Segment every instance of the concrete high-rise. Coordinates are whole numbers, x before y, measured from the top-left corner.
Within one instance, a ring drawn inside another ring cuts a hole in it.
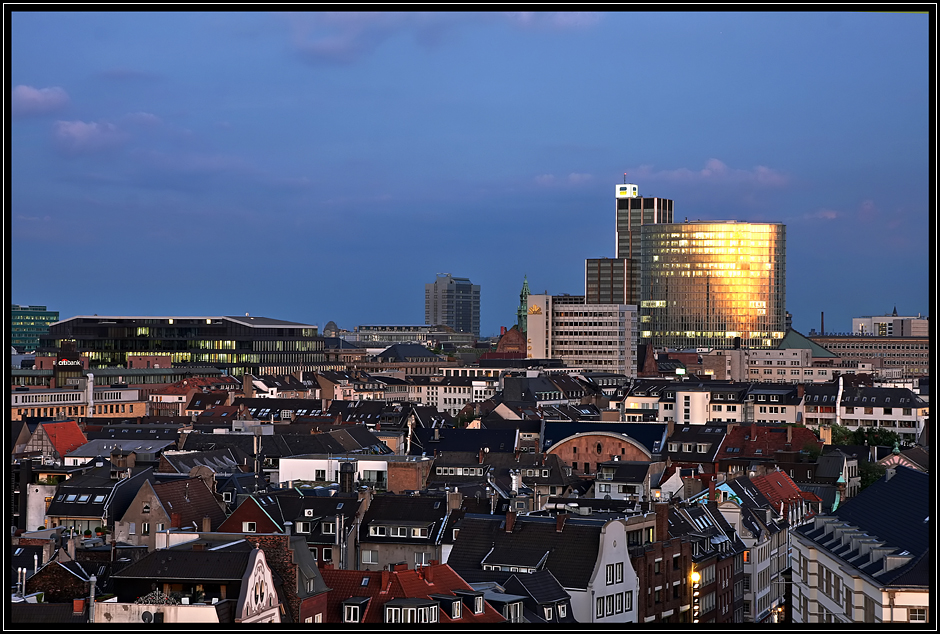
[[[618,304],[639,305],[639,297],[633,294],[639,290],[639,264],[636,260],[629,258],[590,258],[585,260],[585,301],[589,304]]]
[[[434,282],[425,285],[425,325],[446,325],[458,332],[471,333],[478,338],[480,334],[480,286],[472,284],[468,278],[456,278],[448,274],[439,274]]]
[[[631,288],[625,290],[624,303],[635,304],[640,301],[640,285],[642,266],[642,244],[640,238],[640,231],[642,226],[653,224],[672,223],[674,217],[673,200],[656,197],[646,197],[639,195],[637,184],[617,184],[615,192],[616,231],[616,259],[629,259],[625,270],[631,272]]]
[[[764,348],[774,347],[785,334],[786,226],[779,223],[752,223],[733,221],[698,221],[694,222],[641,225],[641,269],[640,341],[654,346],[680,349],[694,347],[728,347],[738,343],[741,347]]]

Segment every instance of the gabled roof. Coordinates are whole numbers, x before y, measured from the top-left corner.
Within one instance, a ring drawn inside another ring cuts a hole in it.
[[[542,569],[549,569],[563,587],[581,589],[588,587],[594,571],[599,549],[601,532],[604,522],[570,517],[564,520],[548,517],[516,516],[512,532],[505,532],[506,517],[497,516],[466,514],[460,526],[460,532],[448,559],[449,564],[460,573],[464,570],[471,572],[481,570],[484,557],[497,546],[510,552],[514,548],[525,549],[535,544],[549,552]],[[562,531],[556,529],[558,521],[563,521]]]
[[[403,343],[398,343],[391,346],[376,356],[377,359],[401,362],[414,359],[431,360],[440,360],[440,357],[432,352],[424,346],[419,344]]]
[[[727,434],[716,459],[773,459],[777,451],[800,451],[808,444],[812,444],[821,449],[823,444],[812,431],[804,427],[796,426],[790,428],[792,436],[788,447],[788,427],[752,424],[735,427]]]
[[[122,579],[139,579],[160,582],[170,582],[178,580],[187,580],[216,582],[225,581],[241,581],[249,565],[251,550],[204,550],[198,551],[190,550],[167,549],[154,551],[110,576],[118,582]]]
[[[206,485],[204,481],[198,478],[189,479],[153,484],[153,490],[161,502],[167,514],[179,513],[181,517],[181,527],[195,526],[197,530],[201,530],[203,517],[209,516],[212,527],[217,528],[226,519],[226,515],[212,493]]]
[[[75,420],[68,421],[44,423],[40,426],[59,456],[63,457],[70,452],[87,443],[87,439]]]
[[[571,598],[569,594],[552,574],[550,570],[545,569],[530,573],[515,573],[503,584],[507,592],[531,597],[535,603],[540,604],[556,602]]]
[[[231,449],[225,448],[207,451],[184,451],[164,452],[163,459],[178,473],[189,474],[192,469],[197,466],[205,466],[218,473],[235,473],[240,471],[238,460]]]
[[[791,502],[803,499],[803,492],[797,484],[783,471],[774,471],[760,476],[751,477],[751,481],[770,503],[775,508],[779,508],[782,501]]]
[[[414,428],[412,439],[410,455],[420,455],[424,453],[431,454],[447,451],[478,451],[485,447],[492,451],[514,452],[516,433],[514,429],[496,430],[487,429],[441,428],[429,429],[423,428]]]

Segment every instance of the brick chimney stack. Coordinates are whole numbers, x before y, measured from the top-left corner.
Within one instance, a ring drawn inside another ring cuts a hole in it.
[[[556,516],[556,532],[563,532],[564,525],[568,517],[568,513],[564,513]]]
[[[181,514],[177,512],[173,512],[171,515],[171,521],[170,528],[181,528]]]
[[[669,503],[656,503],[654,507],[655,513],[655,537],[656,541],[663,541],[668,539],[668,525]]]
[[[717,501],[716,493],[715,480],[714,478],[709,480],[709,488],[708,501]]]
[[[512,533],[513,529],[516,518],[516,512],[513,510],[509,510],[506,515],[505,525],[505,529],[507,533]]]
[[[202,518],[202,532],[212,532],[211,523],[211,518],[207,515]]]

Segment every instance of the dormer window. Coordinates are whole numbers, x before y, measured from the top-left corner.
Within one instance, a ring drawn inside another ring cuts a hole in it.
[[[335,522],[324,522],[321,525],[323,535],[324,534],[335,534]]]
[[[545,607],[544,608],[544,613],[546,621],[551,621],[553,617],[553,611],[552,607],[548,606],[547,606]]]

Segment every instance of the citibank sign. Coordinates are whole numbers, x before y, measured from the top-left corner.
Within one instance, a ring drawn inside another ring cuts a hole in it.
[[[56,365],[61,366],[81,366],[82,364],[81,360],[75,360],[61,359],[57,361]]]

